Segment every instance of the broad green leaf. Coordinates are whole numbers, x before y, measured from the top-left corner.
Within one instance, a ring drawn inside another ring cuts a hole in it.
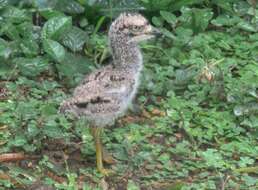
[[[9,46],[8,42],[7,42],[1,38],[0,39],[0,57],[4,58],[5,59],[6,59],[10,56],[11,52],[11,48],[10,50]]]
[[[59,17],[54,17],[48,20],[44,25],[42,31],[42,37],[45,38],[49,38],[57,40],[61,35],[62,34],[66,32],[70,29],[71,29],[72,25],[72,19],[71,17],[57,16]]]
[[[232,4],[231,2],[228,2],[224,0],[212,0],[212,3],[216,4],[216,5],[225,10],[231,13],[233,13]]]
[[[140,188],[133,182],[135,181],[129,180],[127,187],[127,190],[140,190]]]
[[[37,126],[37,122],[33,120],[34,121],[30,121],[28,125],[27,132],[28,136],[30,137],[34,137],[40,133],[41,129]]]
[[[200,4],[205,0],[174,0],[176,1],[172,1],[172,3],[170,5],[170,10],[173,11],[179,10],[183,7],[195,4]]]
[[[225,166],[225,162],[220,153],[215,149],[207,149],[206,151],[202,152],[200,152],[201,156],[202,156],[206,163],[209,167],[217,168],[221,168]]]
[[[29,22],[24,22],[20,24],[16,26],[16,28],[19,33],[19,34],[23,39],[23,40],[27,39],[25,40],[32,40],[36,42],[34,43],[38,43],[38,41],[40,38],[41,31],[41,27],[33,25],[33,23]]]
[[[91,0],[85,2],[86,6],[89,7],[87,11],[87,16],[93,19],[96,17],[96,11],[98,11],[102,13],[100,14],[106,16],[110,17],[114,17],[113,18],[117,16],[121,13],[127,11],[135,11],[140,10],[143,8],[139,5],[138,0],[114,0],[110,1],[104,0]]]
[[[43,42],[43,47],[45,52],[52,58],[56,61],[58,62],[62,62],[64,60],[66,52],[64,48],[61,44],[56,41],[48,39],[44,39]]]
[[[8,0],[0,0],[0,9],[4,8],[4,7],[8,6]]]
[[[40,11],[49,9],[53,9],[56,5],[59,0],[35,0],[34,3],[35,1],[35,5]]]
[[[41,108],[41,111],[42,115],[46,117],[49,116],[53,115],[57,113],[56,106],[53,104],[45,104],[47,105],[43,105]]]
[[[87,33],[80,29],[81,28],[76,27],[72,27],[72,29],[68,31],[68,32],[63,35],[61,40],[63,45],[67,47],[74,52],[82,50],[84,44],[87,40]]]
[[[196,33],[204,31],[208,26],[209,22],[211,19],[213,15],[213,12],[209,9],[192,9],[193,13],[192,11],[192,24],[194,32]]]
[[[60,72],[61,73],[66,76],[69,77],[74,77],[74,75],[80,73],[84,74],[90,72],[92,69],[92,64],[90,61],[90,60],[83,56],[75,55],[70,53],[66,53],[66,55],[64,61],[63,60],[62,64],[58,64],[57,67]]]
[[[258,113],[258,103],[254,102],[250,102],[244,105],[241,105],[235,106],[234,110],[234,114],[237,116],[241,116],[245,115],[254,114]]]
[[[166,21],[167,22],[173,25],[174,26],[175,25],[177,21],[177,17],[173,14],[169,12],[165,11],[160,11],[160,14]]]
[[[163,10],[168,10],[172,2],[173,4],[174,2],[175,1],[167,0],[159,0],[161,1],[153,0],[139,0],[140,4],[142,5],[148,10],[158,11]]]
[[[45,126],[43,126],[42,130],[43,134],[44,134],[49,137],[52,138],[62,138],[63,136],[62,130],[61,129],[58,124],[53,118],[49,117],[49,118]]]
[[[223,15],[219,15],[217,18],[212,20],[211,23],[216,26],[232,26],[240,22],[241,20],[241,18],[236,16]]]
[[[27,20],[29,21],[31,18],[31,16],[27,13],[30,13],[26,11],[15,7],[9,6],[6,8],[5,8],[1,15],[4,18],[13,23],[20,23]]]
[[[48,10],[42,10],[40,11],[40,15],[44,17],[44,18],[49,20],[50,19],[56,17],[65,17],[65,14],[59,11],[50,9],[46,9]]]
[[[11,143],[15,146],[20,146],[18,147],[25,145],[27,142],[26,137],[23,135],[16,135],[14,139]]]
[[[21,75],[30,76],[36,76],[40,74],[42,72],[47,70],[49,65],[48,64],[48,60],[42,57],[25,58],[21,57],[22,58],[15,58],[13,61],[13,63],[17,64],[18,67],[20,72],[23,74]]]
[[[27,40],[22,40],[20,43],[20,47],[23,53],[28,57],[30,57],[37,56],[37,55],[39,52],[39,48],[38,43],[33,40],[25,39]]]
[[[80,5],[80,4],[73,0],[74,1],[68,0],[61,0],[63,1],[58,0],[56,5],[55,8],[60,11],[70,14],[79,14],[84,12],[84,7]]]
[[[160,30],[162,34],[163,34],[167,37],[173,39],[173,40],[176,39],[176,36],[171,32],[165,28],[161,28]]]
[[[256,29],[254,25],[252,25],[246,21],[244,21],[239,23],[238,22],[237,27],[248,32],[257,32],[258,30],[256,26]]]
[[[16,26],[10,22],[3,22],[5,23],[1,23],[0,33],[3,34],[5,34],[9,39],[14,40],[18,40],[20,39],[19,32],[20,31],[18,31]]]
[[[157,17],[155,16],[153,17],[152,18],[152,22],[155,26],[160,27],[163,25],[163,19],[161,17]]]

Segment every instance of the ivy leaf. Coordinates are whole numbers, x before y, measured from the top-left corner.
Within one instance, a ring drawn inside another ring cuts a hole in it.
[[[49,38],[57,40],[61,35],[62,34],[68,31],[72,26],[72,18],[70,17],[61,16],[57,16],[50,19],[44,24],[42,31],[42,38]]]
[[[48,39],[44,39],[43,43],[43,47],[46,53],[52,58],[56,61],[58,62],[62,62],[64,60],[66,52],[64,48],[61,44],[56,41]]]

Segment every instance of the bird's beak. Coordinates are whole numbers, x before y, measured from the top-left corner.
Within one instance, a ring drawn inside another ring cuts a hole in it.
[[[162,35],[161,34],[161,33],[157,28],[150,26],[149,26],[145,32],[146,33],[133,37],[132,39],[128,41],[128,43],[135,42],[137,43],[143,41],[153,38],[156,36]]]
[[[163,35],[162,34],[160,31],[161,30],[156,29],[158,28],[152,27],[151,34],[157,36]]]

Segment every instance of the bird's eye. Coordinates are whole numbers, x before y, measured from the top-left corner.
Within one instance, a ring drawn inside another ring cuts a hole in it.
[[[132,28],[134,31],[138,31],[140,28],[140,26],[133,26]]]

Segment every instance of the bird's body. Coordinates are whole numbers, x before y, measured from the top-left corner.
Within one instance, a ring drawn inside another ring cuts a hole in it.
[[[116,118],[123,115],[134,97],[136,93],[139,82],[140,70],[136,70],[131,68],[114,68],[112,64],[94,72],[86,77],[78,87],[74,90],[73,97],[68,100],[63,104],[63,108],[70,112],[79,117],[85,117],[90,122],[90,126],[103,127],[113,124]]]
[[[101,128],[110,125],[112,125],[117,118],[125,114],[129,104],[131,103],[136,94],[139,83],[140,73],[142,69],[142,56],[139,48],[137,44],[140,41],[145,40],[151,37],[152,28],[144,17],[138,14],[123,13],[112,24],[109,31],[109,44],[113,59],[112,64],[101,68],[86,76],[79,86],[74,91],[73,96],[69,99],[63,102],[60,108],[60,112],[70,112],[79,117],[86,117],[92,127],[97,128]],[[100,171],[102,167],[102,161],[98,160],[98,150],[97,153],[97,164]],[[93,136],[98,138],[95,131],[93,131]],[[101,148],[97,146],[98,142],[96,142],[96,149]]]

